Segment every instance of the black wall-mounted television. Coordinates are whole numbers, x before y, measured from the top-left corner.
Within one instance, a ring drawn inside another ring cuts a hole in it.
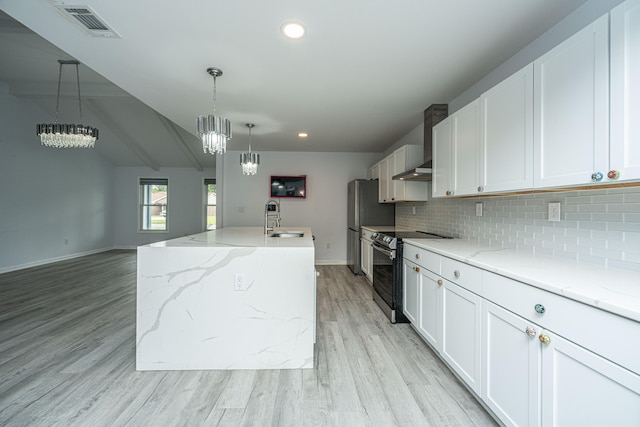
[[[299,176],[271,176],[270,183],[270,196],[273,197],[306,198],[306,175],[301,175]]]

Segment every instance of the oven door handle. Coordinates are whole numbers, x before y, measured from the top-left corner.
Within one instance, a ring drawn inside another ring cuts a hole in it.
[[[391,260],[395,259],[395,251],[391,250],[388,250],[374,243],[373,245],[373,249],[383,253],[388,256]]]

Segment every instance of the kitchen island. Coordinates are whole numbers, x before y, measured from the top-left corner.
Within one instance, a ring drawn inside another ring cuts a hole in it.
[[[310,228],[300,227],[281,229],[303,231],[304,237],[269,237],[261,227],[234,227],[220,229],[138,247],[137,271],[136,348],[136,370],[260,369],[286,369],[313,368],[315,332],[315,277],[313,241]]]

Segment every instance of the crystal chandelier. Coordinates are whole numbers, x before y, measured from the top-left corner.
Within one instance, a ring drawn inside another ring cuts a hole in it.
[[[206,72],[213,77],[214,82],[213,89],[213,113],[206,116],[202,115],[197,118],[197,135],[201,138],[204,152],[214,155],[217,153],[223,154],[226,150],[227,140],[232,138],[231,124],[229,120],[216,115],[216,78],[223,74],[222,70],[214,67],[209,67]]]
[[[95,142],[98,138],[98,129],[80,124],[59,124],[59,111],[62,69],[63,65],[75,65],[76,71],[78,94],[78,99],[80,118],[82,121],[83,115],[81,103],[79,73],[79,62],[74,60],[58,60],[59,64],[59,73],[55,119],[55,123],[44,124],[37,124],[37,133],[41,140],[41,144],[45,146],[57,148],[94,148]]]
[[[256,125],[249,123],[244,125],[249,128],[249,148],[248,152],[242,153],[240,155],[240,164],[242,165],[242,169],[243,175],[256,175],[257,173],[258,166],[260,162],[260,155],[251,151],[251,146],[252,138],[251,129]]]

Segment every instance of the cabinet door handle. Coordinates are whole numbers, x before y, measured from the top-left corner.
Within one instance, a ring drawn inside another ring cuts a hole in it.
[[[443,284],[443,280],[442,279],[438,279],[437,282],[438,285],[442,285]]]
[[[478,192],[483,192],[483,187],[481,186],[478,187]]]
[[[415,256],[416,259],[420,259],[420,254],[418,253],[416,253]]]
[[[535,311],[540,314],[544,314],[545,312],[545,307],[541,304],[536,304],[534,307]]]
[[[598,182],[602,180],[603,178],[603,174],[600,172],[594,172],[591,176],[592,181]]]
[[[607,177],[610,179],[614,180],[618,179],[620,175],[619,171],[615,170],[612,170],[608,172]]]
[[[420,272],[420,267],[414,266],[413,269],[415,272]]]
[[[550,338],[548,335],[540,334],[539,337],[540,342],[546,345],[548,345],[550,342]]]
[[[526,334],[530,337],[532,337],[532,338],[536,336],[536,331],[533,327],[529,326],[525,329]]]
[[[454,276],[457,278],[461,277],[460,276],[460,271],[456,270],[455,272],[454,270]]]

